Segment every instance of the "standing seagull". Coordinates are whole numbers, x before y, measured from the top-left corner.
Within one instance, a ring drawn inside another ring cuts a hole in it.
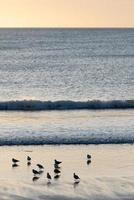
[[[38,168],[41,170],[45,169],[44,168],[41,164],[37,164]]]
[[[51,182],[52,178],[50,174],[48,172],[47,175],[48,182]]]
[[[32,171],[35,176],[40,174],[41,173],[36,170],[34,168]]]
[[[74,182],[79,183],[80,181],[80,177],[74,173],[73,172]]]
[[[27,166],[30,166],[31,164],[31,157],[27,156]]]
[[[19,161],[20,163],[20,161],[14,158],[12,158],[12,160],[13,164],[17,164]]]
[[[54,161],[56,166],[57,165],[58,165],[62,163],[62,162],[55,159]]]
[[[91,159],[91,155],[87,154],[87,159]]]
[[[27,162],[31,162],[31,157],[27,156]]]

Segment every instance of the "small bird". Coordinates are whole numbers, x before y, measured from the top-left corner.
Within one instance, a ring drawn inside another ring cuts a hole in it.
[[[41,171],[42,170],[45,168],[41,165],[41,164],[37,164],[37,165]]]
[[[12,162],[15,164],[19,162],[20,162],[20,161],[14,158],[12,158]]]
[[[54,169],[54,173],[57,174],[61,173],[61,171],[57,169]]]
[[[80,177],[74,173],[73,174],[74,180],[75,182],[79,182],[80,181]]]
[[[87,159],[91,159],[91,155],[87,154]]]
[[[47,178],[49,182],[53,179],[52,178],[50,174],[48,172],[47,174]]]
[[[40,174],[40,172],[34,169],[32,171],[35,176]]]
[[[55,159],[54,161],[56,165],[58,165],[62,163],[62,162]]]
[[[27,156],[27,161],[30,162],[31,161],[31,157]]]

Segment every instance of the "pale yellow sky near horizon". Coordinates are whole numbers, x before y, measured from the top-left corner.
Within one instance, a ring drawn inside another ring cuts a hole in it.
[[[0,0],[0,27],[134,27],[134,0]]]

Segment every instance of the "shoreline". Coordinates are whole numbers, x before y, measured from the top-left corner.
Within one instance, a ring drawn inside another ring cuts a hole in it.
[[[20,146],[0,147],[0,164],[1,162],[0,171],[0,183],[0,195],[4,195],[2,199],[27,199],[52,199],[56,200],[59,199],[63,199],[67,200],[72,199],[85,200],[90,198],[96,200],[105,199],[109,200],[114,199],[133,199],[134,193],[133,187],[134,185],[134,175],[133,170],[134,166],[133,162],[134,158],[134,145],[68,145],[61,145],[57,146],[53,145],[50,146],[46,145],[41,146]],[[53,178],[54,174],[53,170],[54,168],[53,164],[54,159],[62,160],[63,162],[61,166],[61,177],[57,180],[52,178],[52,182],[48,185],[46,177],[46,173],[49,172]],[[37,169],[36,165],[38,162],[44,166],[44,173],[40,175],[38,181],[33,181],[32,168]],[[18,167],[12,168],[12,163],[11,161],[12,157],[19,159],[20,163]],[[79,175],[81,179],[80,183],[76,185],[73,179],[73,172]],[[32,162],[31,166],[27,166],[26,158],[28,155],[32,157]],[[92,154],[92,163],[87,164],[86,154]]]

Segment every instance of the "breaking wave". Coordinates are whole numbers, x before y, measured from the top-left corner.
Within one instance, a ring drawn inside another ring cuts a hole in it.
[[[59,110],[76,110],[87,109],[91,110],[98,109],[134,109],[134,100],[115,100],[103,101],[99,100],[83,101],[74,101],[68,100],[52,101],[48,101],[30,100],[18,100],[14,101],[1,101],[0,104],[0,110],[7,111],[5,110],[14,111],[32,111]]]
[[[100,135],[99,137],[93,134],[93,135],[94,136],[86,134],[88,135],[84,135],[78,136],[80,135],[73,136],[69,136],[65,135],[61,136],[56,135],[54,136],[44,135],[32,136],[34,135],[24,136],[17,136],[17,135],[10,137],[4,137],[0,139],[0,146],[5,146],[24,145],[90,145],[95,144],[93,145],[108,144],[134,144],[134,138],[133,134],[124,136],[125,135],[113,135],[113,133],[110,137],[110,135]]]

